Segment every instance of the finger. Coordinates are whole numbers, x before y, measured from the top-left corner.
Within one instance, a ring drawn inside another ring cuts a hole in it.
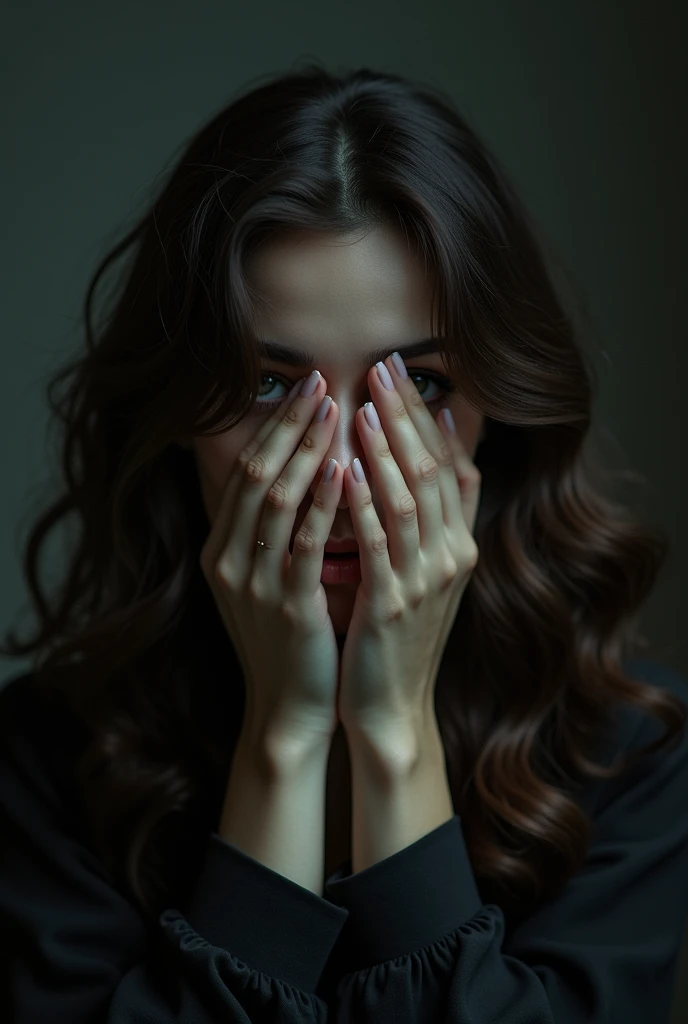
[[[441,493],[439,487],[440,474],[438,462],[423,443],[416,427],[416,420],[422,424],[424,417],[428,417],[435,434],[437,429],[427,408],[413,381],[408,377],[404,380],[395,370],[396,380],[384,362],[372,367],[368,377],[371,394],[393,459],[398,465],[406,485],[416,504],[417,532],[417,547],[429,555],[444,547],[444,524]],[[443,457],[448,466],[452,463],[449,452],[440,434],[440,442],[444,450]],[[378,373],[378,367],[382,367],[383,382]],[[375,473],[374,464],[370,470]],[[453,469],[447,471],[453,476]]]
[[[436,490],[439,495],[439,506],[432,488],[421,489],[421,496],[426,499],[419,509],[419,528],[425,550],[432,550],[425,541],[423,530],[439,545],[442,540],[441,526],[450,529],[461,522],[461,500],[456,478],[454,461],[445,436],[439,429],[429,409],[409,375],[399,353],[393,353],[384,363],[396,390],[386,394],[393,396],[396,391],[402,398],[409,422],[418,434],[414,458],[416,462],[426,459],[428,454],[433,458],[437,466]],[[385,389],[377,382],[375,403],[387,400],[383,410],[389,407],[389,398],[383,393]],[[384,426],[389,434],[390,429],[384,419]]]
[[[214,525],[219,548],[218,557],[237,581],[245,581],[252,569],[258,535],[258,525],[267,493],[295,450],[310,422],[327,386],[321,378],[315,391],[311,396],[305,396],[298,390],[289,396],[258,432],[260,443],[254,437],[240,453],[232,469]]]
[[[268,492],[260,519],[258,535],[266,544],[257,554],[252,577],[261,593],[276,596],[285,589],[285,570],[289,571],[290,589],[292,593],[313,593],[318,587],[322,570],[322,556],[339,499],[339,493],[334,497],[332,484],[325,484],[325,490],[316,491],[317,502],[322,503],[324,493],[328,502],[326,512],[321,507],[319,516],[313,515],[311,510],[300,527],[294,539],[293,554],[289,553],[289,544],[297,512],[329,448],[338,417],[338,411],[330,396],[325,396],[295,453]],[[307,591],[297,590],[299,580],[312,588]]]
[[[451,429],[443,414],[444,410],[440,410],[437,419],[437,424],[449,446],[460,495],[461,514],[468,530],[473,535],[480,497],[482,480],[480,472],[468,454],[456,430]]]
[[[394,581],[390,560],[386,533],[381,524],[373,503],[370,488],[359,459],[355,458],[345,471],[344,478],[348,504],[358,544],[361,575],[361,584],[368,593],[380,595],[388,593]],[[356,473],[360,476],[361,480],[357,479]]]
[[[324,548],[330,535],[343,487],[344,473],[342,468],[335,459],[330,459],[321,478],[310,509],[294,539],[293,551],[287,577],[286,588],[291,595],[299,594],[310,595],[316,592],[320,584],[323,567]],[[327,479],[328,471],[331,471],[331,478]]]
[[[253,453],[281,421],[287,409],[294,400],[305,378],[301,378],[293,387],[282,403],[251,438],[230,468],[222,495],[218,511],[203,549],[203,555],[213,569],[224,549],[228,539],[233,510],[242,480],[241,466],[246,464]]]
[[[404,575],[409,575],[417,570],[419,558],[420,540],[415,500],[393,455],[373,403],[368,402],[357,414],[356,423],[366,455],[366,461],[376,483],[385,511],[385,531],[387,536],[388,560],[394,571]],[[370,491],[367,482],[356,487],[357,505],[361,515],[361,521],[368,531],[376,529],[362,491],[363,485]],[[371,502],[372,514],[379,520]],[[363,562],[361,568],[363,577]]]

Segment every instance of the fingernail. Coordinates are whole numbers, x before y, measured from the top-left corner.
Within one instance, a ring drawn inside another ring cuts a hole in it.
[[[309,376],[305,378],[300,392],[303,397],[309,397],[313,395],[318,385],[320,377],[319,371],[313,370]]]
[[[379,430],[381,427],[381,423],[378,415],[373,403],[367,402],[364,406],[364,413],[369,426],[374,430]]]
[[[387,368],[384,363],[380,361],[381,362],[376,363],[376,367],[380,381],[387,390],[394,390],[394,384],[391,376]]]
[[[361,483],[365,483],[365,476],[359,458],[354,458],[352,465],[352,471],[355,478],[357,482]]]
[[[440,411],[448,430],[455,435],[456,431],[455,423],[451,412],[448,408],[444,408]]]
[[[314,417],[314,422],[322,422],[327,416],[330,407],[332,403],[332,398],[327,394],[323,399]]]
[[[322,479],[325,483],[329,482],[333,475],[336,465],[336,460],[332,457],[328,462],[328,463],[324,471]]]
[[[398,374],[404,379],[409,376],[402,358],[397,350],[391,355],[391,359]]]

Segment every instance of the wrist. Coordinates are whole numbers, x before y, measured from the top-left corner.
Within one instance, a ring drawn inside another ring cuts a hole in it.
[[[352,757],[366,762],[370,768],[381,780],[409,776],[421,762],[444,751],[434,712],[431,716],[419,715],[415,717],[387,718],[377,721],[358,722],[345,728],[347,740]]]
[[[296,771],[309,764],[320,759],[327,762],[332,741],[332,734],[328,729],[293,723],[287,725],[283,723],[254,723],[247,721],[243,726],[236,747],[235,756],[253,763],[255,769],[267,779]]]

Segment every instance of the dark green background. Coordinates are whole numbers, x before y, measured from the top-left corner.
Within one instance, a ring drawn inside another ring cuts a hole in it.
[[[5,242],[2,250],[3,322],[0,386],[0,436],[2,444],[0,626],[27,622],[18,544],[57,474],[57,446],[46,433],[45,377],[81,339],[78,323],[85,287],[96,260],[145,203],[159,175],[202,121],[259,73],[287,70],[298,57],[318,57],[335,71],[362,64],[410,74],[447,90],[509,171],[570,277],[600,379],[595,436],[614,467],[642,474],[650,486],[621,492],[638,510],[667,528],[673,551],[642,622],[652,647],[648,652],[688,674],[686,497],[686,337],[684,312],[687,212],[685,4],[529,0],[462,2],[270,3],[168,2],[69,3],[44,0],[4,9],[2,189]],[[688,1020],[688,949],[686,945],[672,1023]],[[4,658],[0,674],[5,680],[21,666]],[[59,565],[59,544],[53,543],[52,566]]]

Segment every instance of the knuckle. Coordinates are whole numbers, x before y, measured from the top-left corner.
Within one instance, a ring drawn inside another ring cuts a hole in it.
[[[389,413],[392,420],[402,420],[406,419],[408,415],[404,401],[400,398],[390,406]],[[418,394],[417,389],[416,390],[416,394]]]
[[[231,587],[233,579],[232,567],[228,559],[224,557],[220,557],[213,568],[212,574],[214,581],[224,587]]]
[[[383,441],[381,443],[377,453],[378,458],[383,459],[389,459],[393,457],[390,448],[387,443]]]
[[[309,432],[303,438],[299,446],[299,451],[309,454],[315,452],[317,448],[317,444],[316,442]]]
[[[299,425],[300,421],[299,411],[294,405],[290,405],[285,412],[282,418],[282,424],[288,428],[292,428]]]
[[[406,607],[405,602],[397,595],[392,595],[384,601],[380,614],[384,625],[392,625],[400,621],[404,618]]]
[[[447,442],[443,438],[438,446],[438,449],[436,461],[438,465],[444,468],[453,468],[454,462],[451,450]]]
[[[238,454],[237,459],[238,464],[243,468],[244,468],[256,450],[256,446],[255,439],[247,443]]]
[[[373,556],[374,557],[380,556],[386,554],[388,549],[388,543],[387,536],[383,529],[379,531],[375,531],[369,543],[369,549]]]
[[[290,489],[287,482],[282,475],[273,484],[267,493],[266,498],[266,503],[272,508],[277,511],[287,511],[289,508],[289,501]]]
[[[417,471],[418,477],[422,482],[432,484],[438,479],[438,463],[429,453],[425,453],[418,462]]]
[[[312,507],[317,511],[326,511],[328,506],[323,494],[321,488],[318,488],[312,500]]]
[[[280,613],[285,622],[289,625],[294,627],[299,625],[303,617],[300,606],[291,599],[284,599],[280,606]]]
[[[267,468],[267,460],[264,451],[260,450],[254,451],[248,456],[243,464],[243,473],[244,479],[250,483],[260,484],[265,479]]]
[[[251,602],[265,604],[266,602],[267,593],[264,585],[258,577],[254,575],[248,581],[246,592]]]
[[[479,549],[475,541],[470,548],[467,555],[466,562],[469,569],[472,570],[477,566],[479,559]]]
[[[360,501],[360,506],[364,513],[367,513],[369,509],[373,506],[373,499],[369,489],[367,496],[366,494]]]
[[[440,589],[445,590],[454,583],[458,574],[458,563],[449,555],[444,561],[439,573]]]
[[[312,526],[304,522],[297,532],[294,539],[294,550],[298,550],[300,554],[311,554],[318,546],[318,541],[317,536]]]
[[[407,490],[400,495],[397,505],[397,517],[403,525],[409,525],[415,523],[417,512],[417,503],[410,492]]]

